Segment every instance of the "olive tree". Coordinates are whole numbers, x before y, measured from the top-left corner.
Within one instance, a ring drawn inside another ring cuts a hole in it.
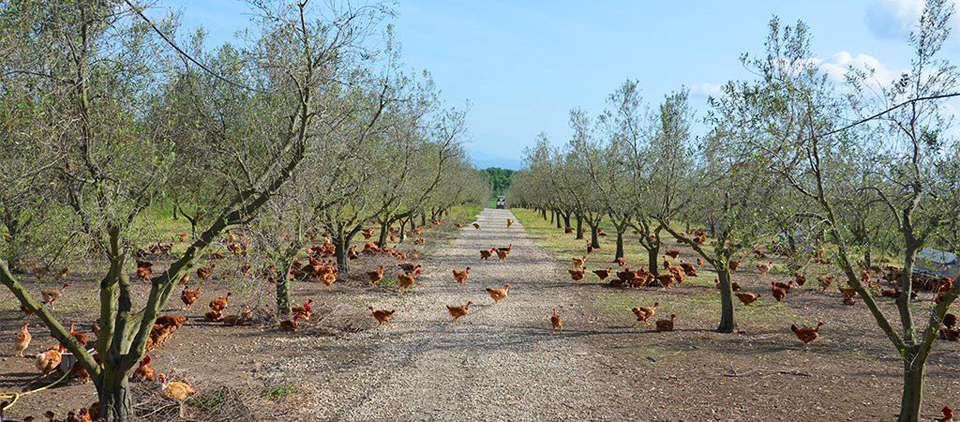
[[[51,330],[52,335],[77,357],[79,364],[90,373],[98,392],[103,420],[124,421],[133,419],[127,374],[142,359],[153,324],[182,278],[211,244],[228,229],[248,223],[298,170],[302,161],[321,141],[326,115],[320,105],[325,91],[341,82],[348,69],[342,59],[364,34],[366,26],[381,13],[376,7],[339,11],[330,22],[313,18],[310,3],[278,4],[260,22],[259,43],[238,50],[237,69],[222,69],[216,83],[230,85],[229,96],[252,111],[211,126],[206,155],[177,156],[175,140],[164,135],[168,122],[150,119],[151,110],[162,106],[166,87],[177,82],[176,75],[161,79],[156,72],[177,61],[169,49],[132,15],[130,6],[113,1],[11,2],[3,12],[21,33],[14,54],[38,59],[16,63],[15,74],[37,75],[52,100],[42,106],[57,136],[42,140],[44,148],[54,155],[55,186],[74,215],[77,230],[98,246],[104,262],[103,275],[99,283],[100,311],[96,359],[71,336],[50,309],[38,301],[0,259],[0,281]],[[127,238],[133,222],[161,193],[172,174],[198,167],[206,170],[193,176],[216,178],[223,194],[210,199],[218,204],[201,232],[168,268],[152,278],[146,301],[135,305],[129,277],[131,246]],[[206,166],[181,166],[194,160],[202,160]]]
[[[943,57],[943,47],[950,33],[949,20],[955,9],[947,0],[929,0],[908,40],[914,53],[910,69],[893,82],[879,81],[872,69],[851,69],[846,78],[850,89],[843,99],[854,113],[874,116],[860,120],[856,126],[845,125],[837,119],[843,107],[834,87],[811,59],[808,30],[804,24],[783,28],[773,19],[766,45],[766,55],[747,62],[762,75],[756,98],[744,99],[741,106],[758,109],[765,136],[756,138],[752,145],[772,159],[770,170],[810,201],[810,213],[824,226],[831,242],[837,247],[837,262],[848,283],[855,288],[878,325],[899,353],[903,366],[903,388],[899,421],[919,421],[926,364],[945,314],[960,291],[960,283],[953,283],[952,290],[940,291],[933,307],[924,309],[911,302],[915,264],[918,252],[927,246],[951,247],[950,227],[960,209],[956,194],[959,181],[955,162],[960,146],[949,134],[951,116],[940,97],[955,93],[960,84],[955,66]],[[884,217],[871,224],[881,224],[900,237],[894,248],[903,266],[899,271],[902,293],[896,300],[896,316],[886,315],[862,280],[854,252],[863,228],[859,221],[868,205],[878,205]],[[915,316],[922,308],[927,315],[918,323]],[[862,172],[851,180],[850,165]]]

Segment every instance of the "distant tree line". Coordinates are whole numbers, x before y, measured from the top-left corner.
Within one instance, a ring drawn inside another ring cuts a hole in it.
[[[485,176],[487,178],[490,189],[491,195],[495,197],[504,194],[511,185],[512,178],[515,171],[513,170],[496,167],[490,167],[481,171]]]

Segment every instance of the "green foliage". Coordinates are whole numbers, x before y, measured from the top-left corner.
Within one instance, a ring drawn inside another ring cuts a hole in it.
[[[491,196],[496,197],[496,196],[504,195],[511,185],[512,179],[515,172],[514,170],[506,169],[495,167],[490,167],[480,171],[483,176],[485,177],[489,184]]]

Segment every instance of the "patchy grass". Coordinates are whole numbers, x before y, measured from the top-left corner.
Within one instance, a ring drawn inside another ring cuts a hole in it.
[[[624,324],[632,324],[635,319],[630,309],[636,306],[649,306],[659,301],[658,317],[666,317],[673,313],[677,315],[677,325],[679,329],[685,325],[701,327],[714,325],[718,320],[721,310],[719,295],[714,286],[715,274],[705,264],[698,272],[698,277],[685,277],[683,283],[664,290],[659,288],[631,289],[607,289],[595,295],[595,303],[599,311]],[[551,252],[562,263],[570,265],[572,257],[584,256],[587,239],[576,240],[574,233],[567,234],[531,209],[511,209],[538,245]],[[735,315],[738,325],[754,330],[778,329],[804,319],[797,311],[786,305],[777,306],[769,292],[769,281],[757,281],[761,287],[746,290],[758,292],[764,296],[751,306],[745,306],[735,299]],[[618,269],[617,265],[613,263],[616,245],[612,225],[604,228],[610,235],[600,238],[601,249],[589,255],[585,266],[589,270],[601,268]],[[629,267],[636,269],[647,265],[647,251],[637,242],[637,235],[630,233],[625,238],[624,246],[625,256]],[[670,260],[674,263],[695,261],[695,255],[685,246],[678,245],[674,239],[664,232],[662,249],[680,249],[682,253],[679,259]],[[591,281],[597,280],[589,273],[586,278]],[[657,259],[662,262],[663,254]],[[744,274],[737,277],[749,277]]]
[[[683,328],[685,321],[691,322],[693,326],[701,327],[716,323],[721,311],[719,294],[712,289],[704,292],[674,290],[670,291],[654,290],[619,290],[602,293],[596,297],[596,304],[600,311],[617,321],[622,321],[627,324],[633,324],[635,318],[631,311],[633,307],[650,306],[655,302],[659,303],[657,314],[658,318],[665,318],[671,314],[677,314],[677,328]],[[771,298],[765,297],[750,306],[744,306],[739,301],[735,301],[735,317],[739,325],[755,330],[759,329],[764,330],[781,328],[802,319],[799,313],[785,305],[777,306]]]
[[[291,385],[283,384],[278,384],[276,385],[266,386],[263,391],[263,396],[268,399],[276,401],[282,400],[288,397],[297,391],[296,387]]]
[[[564,233],[562,229],[557,229],[555,223],[543,219],[534,210],[520,209],[510,209],[523,225],[529,235],[536,241],[538,245],[551,252],[559,259],[568,263],[572,257],[578,257],[586,254],[586,246],[590,239],[588,227],[584,225],[584,239],[576,239],[575,233]],[[617,265],[613,263],[616,250],[616,233],[612,225],[605,221],[601,226],[608,235],[599,237],[600,249],[591,254],[586,265],[587,269],[610,268]],[[638,236],[631,231],[624,238],[624,249],[625,257],[630,267],[636,269],[647,266],[648,257],[647,252],[638,242]],[[674,240],[664,231],[661,235],[665,242]],[[675,260],[676,264],[681,261]]]

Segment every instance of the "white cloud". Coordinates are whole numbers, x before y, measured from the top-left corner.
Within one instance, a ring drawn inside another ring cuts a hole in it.
[[[691,96],[700,97],[716,96],[722,93],[722,84],[706,83],[700,83],[702,84],[695,85],[690,88],[690,92]]]
[[[868,7],[865,17],[865,22],[871,33],[879,38],[896,39],[906,38],[917,23],[925,5],[925,0],[879,0]]]
[[[814,63],[818,65],[833,80],[841,83],[845,81],[845,76],[851,67],[855,69],[867,71],[873,70],[874,74],[872,79],[875,84],[887,84],[899,77],[900,72],[890,70],[878,59],[872,56],[861,53],[854,56],[846,51],[841,51],[826,59],[813,59]]]

